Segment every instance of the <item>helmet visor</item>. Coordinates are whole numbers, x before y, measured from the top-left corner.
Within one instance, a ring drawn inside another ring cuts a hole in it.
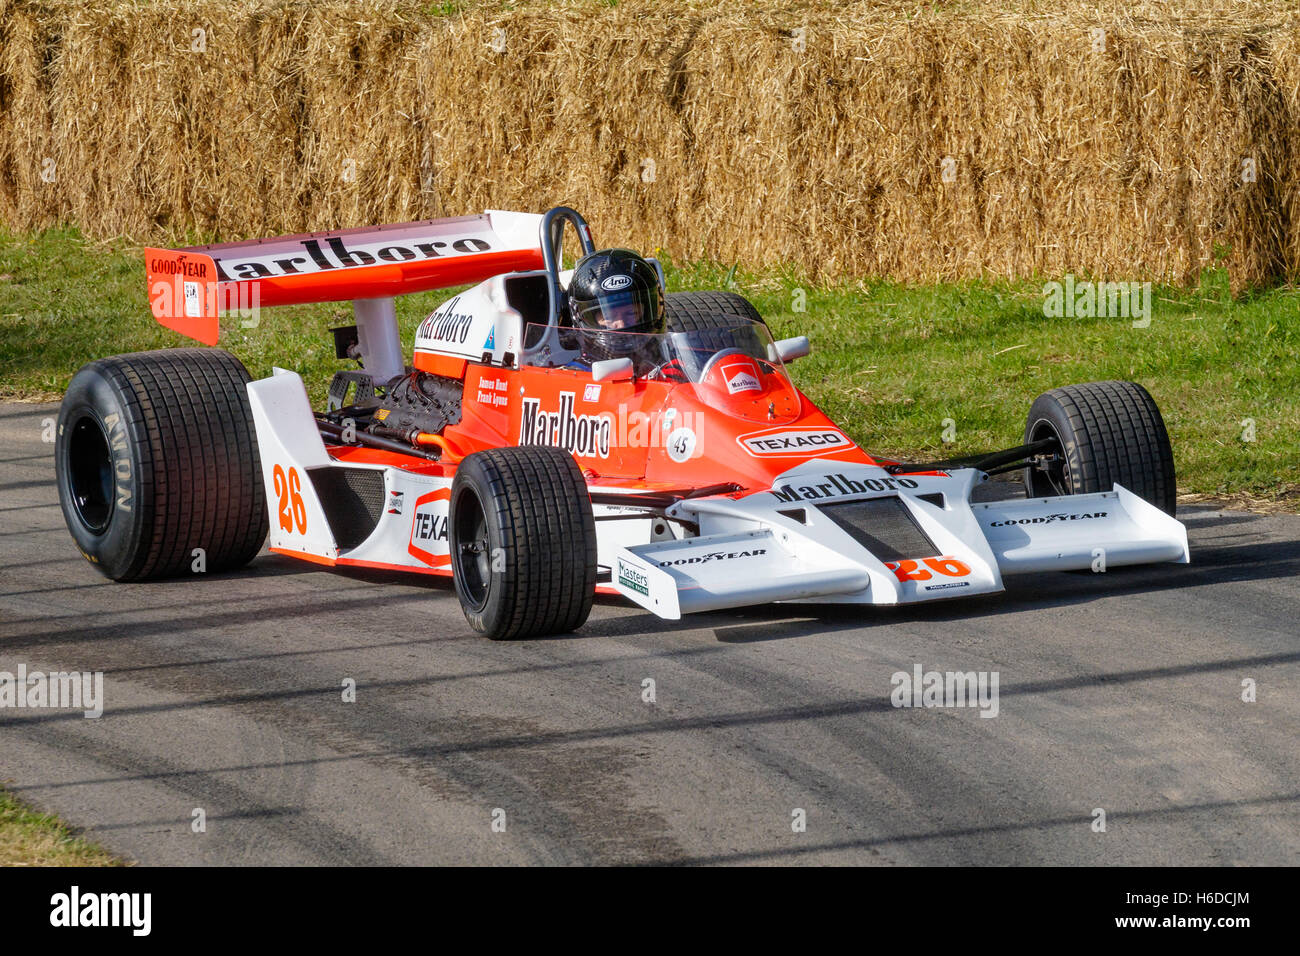
[[[574,320],[578,325],[594,330],[617,331],[635,331],[653,327],[657,311],[658,297],[655,290],[643,289],[630,289],[616,292],[603,292],[593,299],[576,300]]]

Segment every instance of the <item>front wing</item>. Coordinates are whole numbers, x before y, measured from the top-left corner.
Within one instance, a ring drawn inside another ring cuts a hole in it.
[[[1109,492],[1059,497],[972,503],[971,490],[984,474],[969,468],[928,476],[893,476],[880,467],[819,460],[802,465],[778,478],[772,489],[737,498],[719,497],[683,500],[668,510],[669,516],[698,523],[700,536],[620,548],[613,559],[612,582],[621,594],[662,617],[778,601],[812,601],[892,605],[1003,591],[1003,575],[1038,571],[1106,568],[1153,562],[1189,562],[1186,528],[1179,522],[1119,485]]]

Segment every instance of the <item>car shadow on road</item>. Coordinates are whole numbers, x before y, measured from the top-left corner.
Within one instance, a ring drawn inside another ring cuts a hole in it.
[[[614,612],[593,617],[576,632],[543,638],[550,641],[636,637],[645,633],[711,632],[719,644],[739,644],[794,639],[861,628],[923,622],[943,623],[1076,605],[1122,596],[1218,585],[1226,583],[1300,577],[1300,541],[1259,540],[1258,536],[1217,533],[1227,526],[1259,520],[1258,515],[1188,514],[1193,563],[1189,565],[1164,564],[1112,569],[1101,575],[1088,572],[1049,572],[1009,577],[1005,593],[904,606],[797,603],[770,604],[690,615],[676,621],[658,619],[617,596],[596,596],[596,606]],[[422,601],[436,594],[455,601],[450,577],[355,567],[323,568],[286,556],[265,552],[246,568],[205,575],[203,583],[304,575],[332,575],[342,580],[397,589],[380,598],[386,606]],[[7,646],[66,642],[68,629],[78,618],[95,619],[95,614],[7,620],[5,625],[35,624],[37,632],[6,641]],[[153,625],[139,622],[130,624],[94,624],[78,631],[83,640],[147,633]],[[281,616],[280,609],[231,609],[221,619],[226,623],[261,622]],[[364,596],[339,598],[313,594],[311,612],[354,609]],[[160,630],[211,625],[211,614],[200,612],[156,624]],[[19,564],[24,568],[76,559],[72,556]],[[87,588],[105,583],[98,575],[88,571]],[[301,615],[301,607],[281,609],[285,618]],[[1241,544],[1215,543],[1244,537],[1255,539]],[[191,594],[186,604],[195,609],[202,603]],[[127,587],[167,587],[169,582]],[[53,631],[41,632],[40,623],[48,623]],[[217,603],[231,604],[226,596]]]
[[[773,726],[846,717],[905,719],[906,709],[897,708],[886,695],[844,697],[730,711],[674,716],[662,715],[617,724],[499,734],[463,733],[454,726],[445,727],[426,743],[412,746],[391,746],[379,738],[374,746],[303,759],[202,767],[42,785],[57,788],[77,785],[262,770],[283,767],[361,761],[390,757],[436,761],[459,755],[492,753],[698,732],[716,732],[732,728]],[[1100,671],[1000,685],[1000,701],[1084,689],[1102,689],[1114,692],[1134,684],[1204,674],[1234,672],[1300,662],[1300,652],[1285,652],[1128,670]],[[336,685],[246,691],[193,700],[128,705],[113,708],[114,719],[265,703],[338,697]],[[5,720],[9,728],[64,724],[82,728],[85,718],[78,712],[45,710]],[[366,681],[370,692],[410,688],[438,682],[424,677]]]
[[[1194,545],[1192,565],[1162,564],[1111,569],[1106,572],[1047,572],[1007,577],[1004,593],[910,605],[888,606],[804,603],[769,604],[689,616],[679,621],[661,621],[654,625],[656,630],[713,630],[719,643],[746,643],[793,639],[842,630],[920,622],[943,623],[1077,605],[1124,596],[1219,585],[1229,583],[1300,577],[1300,541],[1221,545]],[[589,622],[584,632],[613,636],[646,630],[646,616]]]
[[[1017,822],[998,823],[975,827],[963,827],[851,840],[801,844],[768,849],[701,856],[648,860],[641,864],[651,866],[679,866],[724,865],[791,860],[816,854],[863,850],[870,851],[907,844],[922,844],[934,841],[944,844],[946,854],[952,854],[951,840],[1031,832],[1063,827],[1074,828],[1091,818],[1075,815]],[[1300,802],[1300,792],[1236,800],[1212,801],[1141,810],[1112,811],[1108,820],[1130,822],[1166,822],[1197,814],[1213,814],[1216,822],[1221,823],[1225,815],[1256,808],[1267,808]],[[969,862],[979,862],[979,856]],[[963,862],[954,858],[953,863]]]

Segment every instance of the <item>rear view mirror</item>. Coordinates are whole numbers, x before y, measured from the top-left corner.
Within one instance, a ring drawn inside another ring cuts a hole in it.
[[[783,364],[808,355],[812,352],[809,340],[806,336],[797,336],[776,341],[769,346],[769,358],[773,360],[779,359]]]
[[[598,382],[609,380],[630,380],[633,376],[633,363],[631,358],[623,357],[622,358],[610,359],[593,362],[591,367],[593,379]]]

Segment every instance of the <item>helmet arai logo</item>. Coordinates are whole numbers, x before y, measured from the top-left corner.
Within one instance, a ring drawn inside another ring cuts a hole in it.
[[[631,276],[623,274],[619,274],[606,277],[600,284],[602,290],[611,292],[621,290],[626,288],[632,284],[633,280]]]

